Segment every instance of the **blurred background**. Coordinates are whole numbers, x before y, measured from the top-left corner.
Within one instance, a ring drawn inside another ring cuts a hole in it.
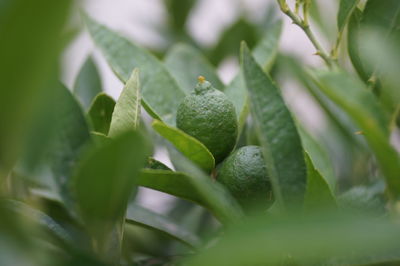
[[[83,23],[79,15],[78,9],[83,8],[87,13],[98,21],[145,48],[150,50],[161,59],[172,46],[178,42],[187,42],[199,48],[215,66],[222,81],[227,84],[233,79],[239,69],[238,58],[240,41],[245,40],[252,47],[262,36],[263,25],[269,21],[280,19],[284,21],[280,45],[280,52],[294,56],[302,63],[313,66],[320,66],[324,64],[319,57],[314,55],[315,51],[311,43],[299,27],[292,24],[290,20],[279,11],[275,0],[185,0],[179,1],[157,0],[87,0],[75,6],[71,23],[72,27],[79,29],[76,37],[67,48],[63,55],[63,61],[62,78],[67,87],[72,88],[75,80],[81,67],[88,56],[92,54],[99,69],[104,90],[115,99],[120,95],[123,85],[110,68],[100,51],[96,49],[87,31],[82,27]],[[326,129],[324,114],[306,91],[298,87],[298,83],[282,76],[280,84],[286,100],[293,112],[302,119],[306,126],[317,134],[322,134]],[[159,212],[164,212],[168,210],[171,197],[162,193],[142,188],[138,196],[138,201],[143,205]],[[336,29],[335,20],[336,16],[336,12],[324,12],[323,24],[316,16],[313,25],[317,35],[327,47],[332,40],[328,40],[325,36],[335,36]],[[338,1],[327,1],[319,0],[313,5],[315,10],[322,9],[338,10]],[[165,148],[158,148],[154,157],[172,168]],[[172,6],[178,1],[180,6]],[[180,14],[173,10],[183,10]]]

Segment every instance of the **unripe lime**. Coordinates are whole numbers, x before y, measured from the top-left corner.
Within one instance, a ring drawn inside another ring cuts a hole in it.
[[[245,146],[240,148],[233,153],[224,161],[222,166],[218,173],[217,180],[224,185],[244,208],[246,210],[250,211],[262,209],[267,209],[273,201],[272,188],[267,169],[262,153],[261,148],[257,146]]]
[[[238,124],[234,105],[222,92],[217,90],[207,81],[203,78],[199,76],[199,81],[193,93],[185,97],[178,107],[176,121],[177,127],[186,133],[192,136],[204,144],[214,156],[216,163],[221,162],[232,150],[235,145],[238,133]]]

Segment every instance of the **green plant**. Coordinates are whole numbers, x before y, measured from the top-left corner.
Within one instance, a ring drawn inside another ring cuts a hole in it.
[[[91,38],[123,85],[121,95],[115,100],[103,91],[95,61],[90,56],[84,64],[72,89],[59,82],[58,68],[60,55],[76,31],[66,28],[72,0],[38,0],[33,3],[21,0],[6,0],[0,6],[0,69],[2,86],[0,92],[0,265],[398,265],[400,261],[399,199],[400,195],[400,156],[394,145],[399,138],[400,70],[400,3],[396,0],[339,0],[334,32],[326,11],[317,0],[278,0],[266,13],[264,21],[252,22],[243,14],[222,33],[215,47],[204,47],[193,39],[185,26],[196,1],[165,1],[169,16],[167,28],[161,32],[167,48],[150,52],[99,23],[83,12],[82,17]],[[308,66],[301,60],[278,49],[283,24],[277,15],[285,15],[303,31],[321,59],[319,67]],[[295,84],[299,91],[312,100],[323,119],[316,131],[308,122],[295,106],[284,84]],[[170,210],[162,214],[140,205],[135,196],[144,187],[174,196]],[[230,83],[225,85],[216,73],[216,65],[232,55],[239,60],[240,70]],[[197,104],[198,99],[212,110],[201,123],[184,125],[197,117],[184,113]],[[232,189],[236,184],[232,177],[252,176],[254,171],[255,179],[249,194]],[[159,146],[167,149],[172,166],[168,166],[152,157]],[[208,82],[201,81],[193,95],[192,90],[199,75],[204,75],[218,90],[213,89]],[[234,169],[239,159],[250,172]],[[152,118],[150,122],[141,113],[142,109]],[[216,117],[216,111],[230,117]],[[271,192],[272,187],[274,203],[269,202]],[[256,215],[248,210],[258,207]],[[331,50],[324,46],[329,41]],[[315,34],[317,26],[321,36]]]

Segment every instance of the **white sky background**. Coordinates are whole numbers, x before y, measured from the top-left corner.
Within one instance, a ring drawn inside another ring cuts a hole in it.
[[[139,44],[144,46],[157,47],[163,44],[163,39],[157,32],[156,28],[166,22],[166,13],[161,0],[86,0],[83,4],[85,10],[97,20]],[[195,39],[205,45],[214,45],[221,31],[232,23],[243,10],[251,18],[261,17],[263,11],[267,5],[276,4],[276,0],[200,0],[192,13],[187,27]],[[66,51],[63,58],[64,65],[63,74],[63,80],[68,87],[72,88],[75,79],[81,66],[89,53],[93,53],[101,74],[104,90],[114,98],[118,98],[123,85],[114,75],[101,55],[95,48],[90,38],[86,32],[82,32]],[[322,63],[318,57],[313,55],[315,51],[308,39],[298,27],[292,24],[286,17],[282,16],[285,22],[280,45],[281,51],[297,55],[307,64],[318,65]],[[281,82],[286,100],[291,107],[292,111],[300,113],[304,121],[312,128],[317,130],[323,126],[323,117],[310,99],[303,94],[292,82]],[[166,203],[169,198],[164,194],[147,190],[139,194],[139,200],[142,205],[163,213],[169,207]],[[231,60],[226,62],[218,69],[221,79],[227,84],[235,74],[238,68],[237,63]],[[322,3],[330,5],[331,17],[336,17],[335,0],[318,0]],[[168,163],[165,150],[158,150],[156,157]]]

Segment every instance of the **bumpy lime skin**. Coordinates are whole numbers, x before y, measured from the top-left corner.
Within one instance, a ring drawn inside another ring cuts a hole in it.
[[[238,125],[235,108],[232,102],[221,92],[212,87],[208,80],[198,84],[192,94],[185,97],[179,106],[177,111],[176,124],[179,129],[192,136],[204,144],[214,156],[216,163],[220,162],[229,155],[236,143],[238,132]]]
[[[273,201],[272,186],[268,175],[266,165],[262,153],[261,148],[257,146],[245,146],[240,148],[233,153],[224,161],[222,166],[218,173],[217,180],[228,188],[228,189],[246,211],[253,212],[251,211],[266,210],[271,205]]]

